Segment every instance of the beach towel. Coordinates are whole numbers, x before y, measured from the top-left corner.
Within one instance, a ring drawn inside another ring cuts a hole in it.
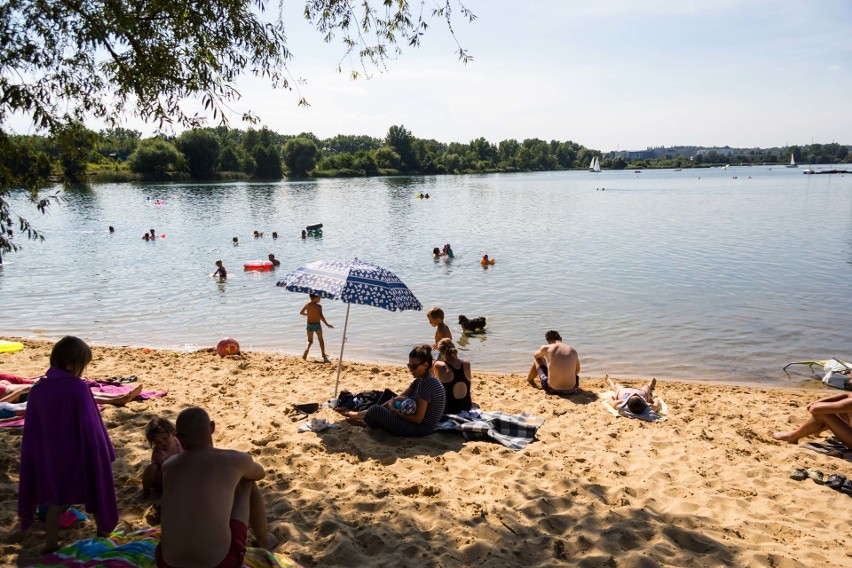
[[[832,436],[819,442],[809,442],[801,445],[800,447],[828,455],[832,457],[837,457],[852,462],[852,450],[835,437]]]
[[[640,414],[634,414],[625,406],[620,409],[613,408],[605,399],[608,395],[614,395],[613,391],[604,391],[598,395],[603,405],[607,411],[615,416],[622,416],[642,420],[648,422],[659,422],[667,420],[668,408],[664,400],[658,395],[654,394],[653,398],[660,401],[660,408],[659,412],[653,411],[650,407],[646,408],[644,412]]]
[[[21,443],[18,512],[21,522],[21,530],[26,530],[32,523],[37,506],[44,503],[69,504],[83,503],[87,512],[96,514],[98,530],[105,535],[114,529],[118,520],[118,515],[112,467],[115,452],[90,390],[83,380],[59,369],[50,368],[43,379],[34,385],[29,394],[26,419]]]
[[[460,431],[465,440],[489,440],[497,442],[506,447],[517,451],[523,449],[531,442],[535,440],[536,433],[543,423],[545,419],[523,414],[512,415],[498,411],[473,413],[451,414],[444,415],[436,427],[436,431]]]
[[[122,383],[118,381],[106,380],[99,381],[87,379],[83,379],[89,386],[93,392],[99,392],[107,394],[116,394],[121,395],[129,393],[136,387]],[[169,393],[166,391],[147,391],[143,390],[137,398],[145,400],[164,397]]]
[[[95,538],[78,541],[54,553],[39,559],[31,566],[35,568],[57,567],[80,568],[156,568],[154,552],[159,541],[161,532],[159,527],[131,531],[131,527],[123,520],[108,538]],[[273,553],[263,549],[248,547],[243,562],[243,568],[298,568],[297,564],[284,555]]]

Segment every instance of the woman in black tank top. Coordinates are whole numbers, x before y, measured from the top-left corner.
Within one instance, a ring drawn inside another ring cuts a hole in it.
[[[472,408],[471,391],[471,376],[470,361],[458,359],[458,352],[451,339],[445,338],[438,343],[438,348],[443,360],[436,361],[433,367],[433,373],[443,385],[446,393],[446,399],[445,414],[456,414],[463,411],[468,411]]]

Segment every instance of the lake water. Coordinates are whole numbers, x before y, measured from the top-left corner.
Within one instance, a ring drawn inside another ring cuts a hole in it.
[[[221,337],[234,336],[244,349],[302,353],[305,319],[298,314],[307,297],[275,287],[275,281],[288,271],[313,260],[358,257],[393,270],[425,305],[443,307],[454,336],[459,339],[458,314],[488,317],[487,335],[460,338],[460,349],[476,370],[525,371],[546,330],[555,329],[580,352],[584,374],[718,381],[743,384],[801,384],[806,375],[787,376],[780,369],[791,360],[852,356],[852,175],[802,175],[800,170],[776,166],[674,171],[573,172],[331,180],[274,183],[106,184],[64,192],[67,202],[40,216],[21,196],[12,196],[13,207],[45,234],[45,242],[17,240],[24,250],[6,255],[0,271],[0,335],[50,339],[73,333],[98,344],[194,349],[213,346]],[[352,306],[344,359],[403,363],[413,344],[432,341],[434,331],[423,312],[393,313],[370,307]],[[339,353],[346,305],[324,299],[325,316],[336,328],[325,332],[328,351]],[[283,264],[275,273],[243,273],[243,262],[264,258],[273,252]],[[453,261],[432,260],[431,249],[449,242],[457,255]],[[323,222],[323,237],[300,239],[303,226]],[[209,277],[220,257],[230,273],[224,284]],[[147,243],[140,238],[150,227],[167,236]],[[478,261],[486,252],[497,262],[484,270]],[[430,200],[414,198],[418,192],[429,192]],[[264,238],[251,238],[254,230],[264,231]],[[158,206],[145,197],[164,199]]]

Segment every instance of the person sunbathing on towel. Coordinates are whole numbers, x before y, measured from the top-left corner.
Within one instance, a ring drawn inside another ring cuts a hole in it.
[[[28,394],[36,380],[19,377],[12,375],[0,374],[0,402],[17,403],[21,395]]]
[[[572,346],[563,343],[560,334],[553,329],[545,333],[546,344],[540,347],[534,355],[534,361],[528,375],[528,381],[532,387],[538,387],[535,380],[538,376],[542,388],[547,394],[564,395],[576,394],[579,390],[579,377],[580,365],[579,356]]]
[[[123,386],[102,386],[95,381],[85,378],[81,378],[90,388],[96,404],[108,404],[118,406],[123,406],[140,395],[142,391],[141,384],[135,387]],[[0,374],[0,402],[18,402],[20,396],[28,393],[31,389],[42,377],[31,379],[9,374]]]
[[[618,410],[624,409],[628,410],[635,415],[640,415],[648,408],[655,412],[659,412],[661,404],[659,400],[653,397],[653,393],[656,383],[656,378],[652,379],[648,384],[641,388],[633,388],[624,386],[614,381],[607,376],[606,380],[612,391],[603,397],[606,402],[614,408]]]
[[[776,432],[772,434],[775,439],[795,444],[803,437],[818,434],[825,430],[830,430],[835,436],[839,440],[848,447],[852,449],[852,393],[841,393],[810,403],[806,408],[811,415],[804,423],[791,432]]]
[[[258,546],[271,550],[277,545],[273,535],[268,532],[265,506],[256,482],[265,477],[266,471],[247,453],[213,447],[212,437],[216,426],[203,408],[193,407],[181,411],[176,421],[176,434],[184,451],[166,460],[162,467],[161,540],[155,551],[157,566],[161,568],[210,566],[223,567],[241,567],[246,548],[248,525],[254,532]]]

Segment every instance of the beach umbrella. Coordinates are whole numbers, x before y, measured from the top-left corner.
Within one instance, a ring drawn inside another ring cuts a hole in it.
[[[338,389],[351,304],[359,304],[373,306],[391,311],[422,310],[422,305],[402,281],[393,273],[377,265],[356,258],[352,260],[315,261],[293,271],[284,276],[276,285],[292,292],[314,294],[320,297],[344,301],[347,306],[342,343],[339,357],[334,395],[336,400]]]

